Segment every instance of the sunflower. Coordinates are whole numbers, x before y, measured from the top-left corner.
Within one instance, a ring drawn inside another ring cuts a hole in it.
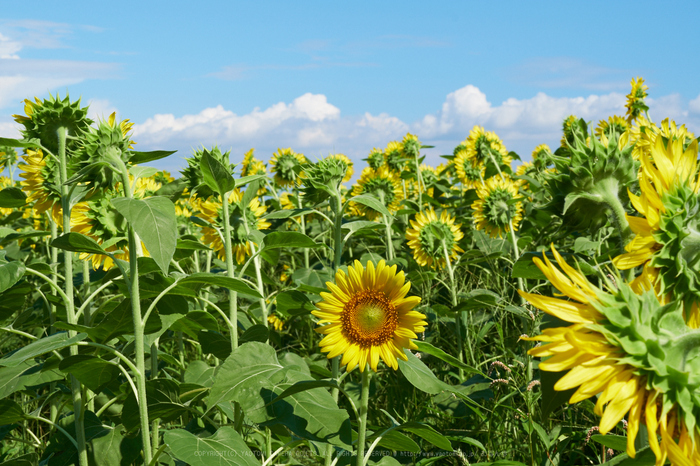
[[[578,118],[574,115],[570,115],[564,119],[562,126],[562,137],[560,143],[562,147],[566,148],[574,144],[574,138],[573,131],[574,127],[578,121]]]
[[[273,174],[274,172],[274,178],[278,185],[282,187],[291,187],[299,185],[301,173],[297,173],[300,167],[308,162],[304,155],[299,153],[294,152],[290,147],[286,149],[278,149],[270,160],[270,167]]]
[[[628,193],[633,206],[643,217],[626,217],[635,236],[625,248],[626,252],[612,260],[617,268],[624,270],[643,265],[651,269],[650,273],[656,276],[655,284],[661,294],[673,293],[677,296],[689,296],[688,302],[700,302],[700,271],[698,267],[697,252],[700,247],[700,177],[698,173],[698,143],[695,139],[684,150],[684,140],[657,137],[648,157],[643,157],[640,178],[641,196]],[[700,327],[700,313],[695,305],[687,318],[690,325],[695,328]]]
[[[511,166],[512,158],[508,153],[501,139],[493,132],[486,132],[482,126],[475,126],[470,132],[469,136],[463,143],[466,149],[466,156],[472,163],[473,168],[482,165],[487,165],[494,162],[500,166]]]
[[[421,144],[417,136],[408,132],[402,141],[402,150],[404,158],[413,159],[418,158],[420,155]]]
[[[457,154],[451,163],[455,168],[456,173],[465,190],[476,189],[483,182],[483,178],[485,174],[486,166],[484,163],[479,163],[474,166],[474,160],[469,157],[467,149],[462,149]]]
[[[439,218],[431,206],[431,208],[416,215],[415,220],[410,220],[411,228],[407,229],[406,236],[409,246],[413,251],[414,258],[419,265],[423,267],[428,266],[438,268],[445,268],[445,252],[443,246],[443,240],[451,260],[457,260],[459,253],[465,252],[457,244],[463,237],[460,224],[455,224],[455,218],[443,210]]]
[[[254,148],[252,148],[245,153],[241,166],[241,176],[247,176],[251,174],[250,169],[255,160],[258,160],[254,156]]]
[[[631,79],[631,92],[627,96],[627,102],[625,106],[627,109],[627,122],[631,124],[635,120],[643,114],[648,108],[645,103],[644,99],[648,96],[647,92],[648,88],[644,83],[644,79],[640,77]]]
[[[518,194],[518,187],[512,180],[506,177],[495,176],[488,179],[476,189],[479,199],[472,204],[474,222],[477,230],[484,230],[492,237],[502,237],[504,233],[510,231],[510,225],[515,231],[523,217],[523,207]]]
[[[697,435],[695,419],[700,403],[695,394],[700,386],[700,358],[685,346],[684,339],[697,340],[697,332],[684,325],[681,305],[677,303],[664,307],[652,286],[652,277],[644,277],[641,293],[636,293],[628,284],[610,285],[610,291],[606,292],[591,284],[585,276],[566,263],[552,245],[552,251],[561,271],[543,254],[544,262],[535,257],[535,263],[553,285],[567,300],[518,291],[520,295],[540,310],[573,325],[546,329],[540,335],[523,339],[547,343],[528,351],[532,356],[549,358],[540,362],[539,370],[556,372],[569,371],[554,386],[555,390],[563,391],[578,387],[568,402],[576,403],[599,394],[594,412],[601,417],[599,428],[601,434],[609,433],[628,413],[627,452],[633,458],[636,453],[634,444],[641,423],[646,425],[650,447],[661,465],[668,456],[676,464],[694,464],[672,459],[681,457],[680,450],[688,450],[687,431]],[[697,442],[691,449],[693,455],[698,455]],[[683,447],[678,447],[673,438],[680,438]]]
[[[534,164],[531,162],[525,162],[517,167],[515,174],[517,176],[532,176],[536,171]],[[519,179],[515,181],[515,182],[518,187],[528,191],[529,185],[525,179]]]
[[[367,158],[362,160],[367,161],[369,167],[376,170],[384,163],[384,155],[382,150],[377,148],[373,148],[370,152]]]
[[[390,171],[401,173],[405,167],[406,161],[403,152],[403,144],[397,141],[390,141],[383,152],[384,164]]]
[[[23,190],[28,193],[27,202],[29,203],[34,202],[34,209],[37,214],[42,214],[51,208],[50,213],[54,221],[58,224],[62,224],[60,193],[53,180],[59,180],[58,166],[53,159],[44,156],[43,152],[39,149],[35,150],[27,149],[25,155],[22,156],[24,163],[19,163],[18,168],[24,172],[18,175],[25,180],[20,182],[20,184]]]
[[[664,119],[661,123],[661,128],[649,121],[643,116],[639,116],[636,121],[622,137],[622,142],[629,144],[634,144],[632,155],[636,160],[640,160],[641,156],[651,157],[651,148],[654,144],[658,135],[667,139],[682,140],[685,148],[690,144],[695,137],[693,133],[687,130],[685,125],[678,126],[674,120]]]
[[[266,207],[260,204],[256,197],[249,202],[244,214],[247,217],[243,218],[240,209],[235,209],[231,216],[230,231],[232,246],[232,252],[238,264],[243,264],[247,256],[251,255],[251,243],[247,238],[244,221],[258,230],[268,229],[272,224],[266,220],[261,218],[266,212]],[[205,201],[199,200],[197,207],[199,212],[198,216],[214,226],[207,226],[202,228],[202,241],[216,251],[220,259],[225,260],[225,247],[221,233],[216,227],[223,224],[223,205],[213,197]],[[240,203],[244,195],[238,188],[230,192],[228,200],[230,204]]]
[[[352,177],[354,173],[354,164],[346,155],[342,154],[330,154],[327,158],[337,159],[343,162],[346,166],[345,174],[342,180],[343,183],[348,182]]]
[[[387,208],[392,213],[398,211],[399,205],[403,195],[400,179],[396,173],[388,169],[387,166],[383,166],[376,170],[369,167],[364,168],[360,177],[355,185],[353,186],[351,196],[357,196],[363,194],[373,194],[379,199],[383,201]],[[352,203],[352,209],[356,215],[365,215],[371,220],[381,217],[380,213],[362,204]]]
[[[619,138],[627,131],[628,131],[630,126],[625,119],[619,116],[611,116],[606,120],[600,120],[595,130],[595,134],[601,139],[604,137],[609,140],[615,135]]]
[[[403,348],[418,349],[412,341],[427,325],[423,314],[412,309],[422,301],[420,297],[406,296],[410,288],[410,282],[405,282],[405,272],[396,273],[397,265],[387,266],[383,260],[376,265],[368,260],[366,268],[357,260],[349,267],[347,275],[341,268],[336,272],[335,283],[326,282],[329,292],[321,292],[322,299],[312,314],[321,319],[318,323],[321,327],[315,330],[324,335],[320,343],[321,351],[326,352],[329,359],[344,354],[340,365],[347,365],[347,372],[358,366],[362,373],[368,364],[375,373],[380,358],[393,369],[398,370],[398,359],[408,360]]]

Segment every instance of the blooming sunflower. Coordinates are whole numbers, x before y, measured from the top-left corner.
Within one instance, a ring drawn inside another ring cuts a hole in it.
[[[465,190],[476,189],[483,182],[483,178],[485,174],[486,166],[484,163],[479,163],[474,166],[474,160],[469,157],[467,149],[461,149],[450,163],[454,165],[457,175]]]
[[[407,229],[406,236],[409,246],[413,251],[414,258],[419,265],[423,267],[428,266],[436,268],[444,268],[446,263],[443,240],[451,260],[456,260],[459,253],[465,252],[459,247],[458,243],[463,237],[460,224],[455,224],[455,217],[442,210],[439,219],[432,207],[417,214],[415,220],[410,220],[411,228]]]
[[[500,166],[511,166],[512,158],[508,153],[501,139],[493,132],[486,132],[482,126],[475,126],[470,132],[469,137],[462,143],[466,148],[466,156],[472,163],[473,168],[482,165],[492,163],[492,157],[496,164]]]
[[[392,213],[398,212],[399,204],[403,197],[403,193],[399,177],[396,173],[388,169],[387,166],[383,166],[376,170],[369,167],[364,168],[360,177],[357,182],[353,187],[351,195],[356,196],[369,193],[374,195],[378,198],[383,201],[387,208]],[[364,205],[352,203],[352,209],[356,215],[365,215],[372,221],[382,215],[373,209]]]
[[[632,79],[630,83],[631,85],[631,92],[627,96],[627,101],[626,105],[627,111],[626,115],[627,117],[627,122],[631,124],[635,120],[648,110],[648,106],[646,106],[644,99],[648,96],[647,92],[648,88],[644,83],[644,79],[640,77]]]
[[[249,203],[243,214],[236,208],[231,216],[231,232],[232,252],[238,264],[243,264],[247,256],[251,255],[251,243],[247,238],[244,221],[259,230],[268,229],[271,225],[270,221],[260,218],[266,211],[266,207],[260,204],[257,198],[253,198]],[[225,248],[223,239],[219,230],[215,227],[223,224],[223,206],[217,199],[211,198],[205,201],[199,200],[197,207],[199,212],[198,216],[213,225],[214,227],[207,226],[202,228],[202,241],[216,251],[220,259],[225,260]],[[228,200],[230,204],[240,203],[244,195],[238,188],[230,192]]]
[[[697,394],[700,387],[700,356],[690,351],[687,342],[699,340],[700,333],[684,325],[680,303],[663,306],[652,286],[652,277],[646,277],[637,293],[628,284],[610,285],[610,292],[603,291],[589,282],[585,276],[566,263],[552,245],[552,251],[561,271],[543,254],[544,262],[535,257],[534,262],[558,291],[569,300],[555,298],[518,291],[520,295],[540,310],[573,325],[546,329],[540,335],[523,339],[547,343],[528,351],[532,356],[549,358],[540,362],[539,370],[556,372],[569,371],[554,386],[555,390],[577,389],[570,399],[570,403],[579,402],[599,394],[594,412],[601,417],[599,431],[605,435],[628,414],[627,453],[633,458],[636,454],[634,443],[641,423],[646,425],[650,447],[660,466],[668,456],[675,464],[697,464],[679,460],[689,450],[697,458],[699,442],[688,449],[688,432],[698,435],[696,417],[700,404]],[[679,437],[682,448],[674,442]]]
[[[615,258],[613,262],[616,267],[623,270],[645,265],[656,278],[655,284],[661,294],[672,293],[677,296],[686,296],[695,303],[700,302],[700,264],[697,259],[700,246],[700,177],[698,173],[698,143],[695,139],[684,150],[684,140],[657,137],[650,151],[650,157],[643,157],[640,178],[641,196],[628,193],[633,206],[644,218],[627,216],[631,230],[636,235],[625,248],[627,252]],[[689,325],[695,328],[700,327],[700,313],[696,304],[688,317]]]
[[[641,156],[651,157],[651,148],[654,144],[658,136],[674,140],[682,140],[685,148],[695,139],[694,134],[687,129],[685,125],[678,126],[676,122],[667,118],[662,121],[660,127],[649,121],[643,116],[639,116],[636,121],[623,136],[623,141],[628,144],[634,144],[632,155],[636,160],[640,160]]]
[[[370,260],[365,267],[358,261],[348,267],[347,275],[341,268],[336,272],[335,283],[326,282],[329,292],[320,293],[323,300],[316,304],[318,309],[311,312],[319,319],[317,332],[324,335],[320,343],[321,351],[326,352],[329,359],[344,354],[340,365],[346,365],[349,372],[357,366],[362,373],[368,364],[375,373],[380,359],[394,369],[398,369],[398,359],[408,360],[403,348],[418,349],[412,341],[427,325],[423,314],[412,309],[422,301],[420,297],[406,296],[410,288],[410,282],[405,282],[405,272],[396,273],[397,265],[387,266],[383,260],[375,266]]]
[[[518,187],[512,180],[507,177],[494,176],[486,180],[484,184],[480,185],[477,189],[478,200],[474,201],[472,205],[474,222],[477,230],[484,230],[492,237],[502,237],[504,233],[510,231],[510,225],[517,231],[519,222],[523,219],[523,207],[518,194]]]
[[[301,166],[308,162],[304,155],[299,153],[294,152],[290,147],[286,149],[278,149],[270,160],[270,167],[273,174],[274,172],[274,178],[278,185],[282,187],[291,187],[300,185],[300,178],[301,174],[296,171]]]

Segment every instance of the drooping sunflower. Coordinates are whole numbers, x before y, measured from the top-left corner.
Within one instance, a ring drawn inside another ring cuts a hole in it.
[[[283,149],[279,148],[270,160],[270,168],[276,182],[281,187],[294,187],[300,184],[300,178],[301,174],[297,172],[301,166],[308,162],[304,155],[299,153],[294,152],[291,148]]]
[[[627,110],[626,117],[628,123],[630,124],[648,110],[644,99],[648,96],[647,92],[648,88],[644,83],[644,79],[640,77],[632,79],[630,83],[631,85],[631,92],[627,96],[627,101],[626,105]]]
[[[539,172],[545,171],[548,166],[552,164],[552,152],[550,148],[547,144],[541,144],[535,147],[531,155],[532,159],[532,163]]]
[[[398,370],[398,359],[408,360],[403,348],[418,349],[412,341],[427,325],[424,314],[413,310],[421,301],[420,297],[407,295],[410,289],[410,282],[405,282],[404,271],[397,273],[397,265],[387,266],[383,260],[376,265],[369,260],[365,268],[358,260],[348,267],[347,275],[341,268],[336,272],[335,283],[326,282],[329,292],[320,293],[323,300],[316,304],[318,309],[311,312],[319,319],[317,332],[325,335],[320,343],[321,351],[326,352],[329,359],[344,354],[340,365],[347,365],[347,372],[359,366],[362,373],[368,364],[376,373],[380,358],[391,368]]]
[[[474,164],[474,160],[469,157],[467,149],[461,149],[456,155],[451,163],[454,165],[457,175],[465,190],[476,189],[482,182],[485,175],[486,165],[482,163]]]
[[[478,200],[474,201],[472,205],[474,222],[477,230],[484,230],[493,238],[502,236],[509,231],[511,226],[517,231],[519,223],[523,217],[523,208],[517,185],[508,177],[495,176],[488,179],[477,188]]]
[[[384,158],[383,151],[377,148],[373,148],[370,152],[367,158],[363,160],[367,161],[369,167],[376,170],[384,163]]]
[[[379,199],[383,201],[388,210],[392,213],[398,211],[400,201],[404,198],[399,176],[385,165],[376,170],[369,167],[364,168],[360,177],[355,185],[353,186],[351,195],[356,196],[369,193],[374,195]],[[351,208],[356,215],[364,215],[371,220],[381,217],[380,213],[369,207],[362,204],[352,203]]]
[[[243,222],[247,221],[250,229],[265,230],[271,226],[270,222],[260,217],[266,213],[266,207],[260,204],[257,198],[253,198],[249,203],[245,211],[241,213],[240,208],[234,208],[230,218],[232,253],[238,264],[243,264],[247,256],[251,255],[251,243],[247,238],[245,226]],[[197,207],[199,212],[198,216],[213,225],[214,227],[202,226],[202,241],[216,251],[220,259],[225,260],[225,248],[222,235],[219,229],[223,223],[223,205],[213,197],[208,200],[198,202]],[[230,204],[237,204],[241,202],[244,194],[238,188],[230,192],[228,200]]]
[[[695,328],[700,327],[700,315],[697,304],[700,300],[700,264],[697,259],[700,246],[700,176],[698,172],[698,143],[695,139],[684,149],[684,140],[657,137],[648,157],[642,157],[640,175],[641,196],[628,193],[633,206],[644,217],[626,217],[635,236],[625,248],[627,252],[615,258],[613,262],[616,267],[623,270],[645,265],[656,278],[654,282],[660,293],[687,297],[686,304],[692,307],[687,317],[689,325]]]
[[[414,220],[410,220],[411,227],[406,232],[406,237],[409,246],[413,251],[414,260],[422,267],[444,268],[446,264],[445,257],[445,248],[452,262],[456,260],[463,251],[457,243],[463,238],[460,224],[455,224],[455,218],[443,210],[438,217],[432,207],[417,214]]]
[[[650,447],[661,466],[668,456],[676,464],[698,464],[680,461],[686,453],[678,454],[684,448],[697,458],[700,442],[688,449],[688,432],[698,435],[696,417],[700,409],[700,399],[696,396],[700,389],[700,356],[685,343],[700,340],[700,333],[684,324],[682,306],[678,301],[665,306],[653,289],[652,277],[646,276],[637,290],[624,283],[617,285],[610,283],[608,293],[590,283],[585,276],[570,266],[552,246],[552,252],[561,270],[543,254],[544,262],[535,257],[534,262],[557,290],[569,300],[527,293],[519,290],[519,294],[540,310],[573,325],[546,329],[540,335],[523,339],[547,343],[528,351],[532,356],[549,358],[540,362],[539,369],[545,371],[570,371],[556,383],[554,389],[562,391],[578,387],[569,402],[574,404],[599,394],[594,412],[601,417],[599,429],[602,434],[609,432],[627,415],[627,453],[633,458],[636,454],[634,443],[641,423],[646,425]],[[683,447],[679,448],[675,441],[678,437]]]
[[[402,149],[404,157],[410,159],[414,159],[420,156],[421,143],[416,135],[409,133],[408,132],[402,141]]]
[[[468,137],[463,143],[466,148],[466,156],[472,163],[473,168],[482,165],[488,165],[495,162],[496,165],[503,166],[511,166],[512,158],[508,153],[501,139],[493,132],[486,132],[482,126],[474,126]]]

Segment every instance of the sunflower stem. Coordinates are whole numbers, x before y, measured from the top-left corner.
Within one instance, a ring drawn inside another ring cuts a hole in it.
[[[63,233],[69,233],[70,227],[71,209],[69,195],[69,187],[66,183],[68,179],[68,173],[66,147],[67,127],[58,127],[57,132],[61,190],[61,203],[63,218]],[[84,423],[84,402],[82,396],[82,387],[78,379],[71,375],[71,387],[79,464],[83,466],[87,466],[88,462]],[[78,324],[74,306],[73,267],[73,253],[69,251],[64,251],[64,265],[65,271],[64,290],[67,298],[66,311],[68,323],[72,325]],[[70,345],[70,356],[78,355],[78,346]],[[74,337],[77,333],[73,330],[69,330],[69,336]]]
[[[443,251],[450,280],[450,290],[453,309],[457,307],[458,302],[453,268],[451,262],[451,260],[445,239],[442,240]],[[462,312],[455,313],[455,325],[458,348],[458,358],[461,363],[464,363],[464,353],[462,337]],[[459,378],[461,382],[464,377],[463,368],[459,368]],[[467,330],[467,336],[468,334],[468,328]]]
[[[303,252],[304,256],[304,265],[307,270],[310,266],[309,253],[309,248],[304,248]],[[297,207],[302,210],[302,198],[301,194],[295,182],[295,192],[297,200]],[[302,234],[306,235],[306,231],[305,216],[303,212],[300,216],[300,226]]]
[[[255,244],[252,241],[250,237],[250,227],[248,224],[248,219],[244,209],[247,207],[240,205],[243,212],[244,221],[243,222],[250,246],[251,250],[251,255],[254,257],[253,262],[256,274],[256,278],[258,291],[262,297],[259,299],[262,312],[263,320],[264,325],[269,328],[267,303],[266,305],[264,286],[262,278],[260,256],[256,254],[257,252]]]
[[[362,372],[361,393],[360,409],[358,423],[358,436],[356,452],[356,466],[364,466],[367,462],[368,458],[364,459],[364,454],[366,438],[367,416],[368,408],[369,386],[370,369],[367,364]]]
[[[137,370],[135,374],[138,396],[138,401],[144,463],[149,464],[152,458],[152,452],[150,434],[150,426],[148,420],[147,398],[146,391],[145,346],[144,336],[145,324],[141,310],[138,263],[140,239],[130,224],[128,226],[129,274],[132,316],[134,328],[134,348]],[[133,198],[132,190],[127,166],[117,157],[115,161],[119,164],[125,198]]]
[[[422,194],[422,176],[420,168],[419,156],[420,150],[415,155],[416,174],[417,178],[418,189],[419,211],[421,212],[423,211]]]

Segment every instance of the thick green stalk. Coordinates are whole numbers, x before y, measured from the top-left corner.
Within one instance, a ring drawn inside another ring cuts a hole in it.
[[[233,256],[231,238],[231,233],[229,206],[229,193],[225,193],[221,198],[224,221],[223,229],[225,256],[227,271],[228,278],[235,278],[233,260]],[[237,292],[229,289],[229,319],[231,323],[231,340],[232,350],[238,349],[238,331],[237,333],[238,324]],[[240,434],[242,426],[243,416],[242,410],[238,402],[234,402],[234,427]],[[209,267],[210,261],[207,266]]]
[[[158,338],[151,344],[151,352],[150,356],[151,364],[151,379],[157,378],[158,374]],[[151,424],[152,449],[156,450],[159,446],[159,419],[154,419]]]
[[[226,193],[222,196],[223,230],[225,257],[228,278],[234,278],[234,269],[231,236],[229,201],[229,193]],[[232,324],[231,341],[232,349],[235,350],[238,346],[237,321],[238,323],[237,296],[237,292],[229,289],[229,317]]]
[[[366,437],[367,418],[368,408],[369,384],[370,369],[367,365],[362,373],[361,391],[360,412],[360,417],[358,420],[358,439],[356,449],[356,466],[364,466],[366,462],[364,456]]]
[[[88,461],[84,425],[84,403],[82,397],[82,387],[79,381],[71,374],[71,386],[74,414],[79,463],[82,466],[88,466]],[[69,186],[65,183],[68,179],[66,147],[67,127],[59,127],[57,131],[60,172],[61,194],[61,199],[63,219],[63,234],[70,232],[70,225],[71,209],[69,199]],[[66,312],[68,323],[74,325],[78,324],[74,306],[73,267],[73,253],[69,251],[64,251],[64,265],[65,273],[64,290],[68,299]],[[71,356],[79,354],[77,346],[73,345],[69,347]],[[68,335],[74,337],[77,332],[70,330]]]
[[[308,248],[304,248],[303,252],[304,256],[304,265],[307,270],[310,267],[309,252]],[[301,233],[306,234],[305,215],[302,213],[300,216],[300,223]],[[297,207],[302,210],[302,200],[300,191],[295,187],[295,191],[297,199]]]
[[[331,205],[334,210],[334,224],[333,228],[334,244],[334,273],[340,268],[341,259],[344,245],[342,233],[343,207],[341,192],[337,188],[335,196],[332,200]],[[331,359],[331,363],[332,379],[337,380],[339,373],[339,366],[340,356]],[[330,466],[332,463],[332,456],[334,448],[331,444],[327,444],[325,455],[325,466]],[[337,404],[339,393],[338,388],[331,388],[331,395]]]
[[[416,173],[417,179],[418,188],[419,210],[421,213],[423,210],[422,195],[423,187],[422,176],[420,168],[419,157],[419,152],[415,156]]]
[[[251,253],[254,257],[253,262],[255,268],[258,291],[262,297],[259,299],[263,318],[263,324],[267,327],[269,327],[267,306],[265,298],[264,285],[262,278],[260,256],[256,254],[257,250],[255,245],[250,238],[250,227],[248,224],[247,214],[246,216],[244,212],[244,223],[246,234],[250,243]]]
[[[451,258],[444,238],[442,241],[443,251],[450,281],[450,290],[453,309],[457,307],[458,303],[456,285],[454,275],[454,271],[451,262]],[[464,363],[464,351],[462,337],[462,311],[455,313],[455,321],[456,335],[458,347],[458,358],[460,362]],[[463,369],[459,368],[459,375],[460,381],[464,378]],[[467,335],[468,333],[468,327],[467,329]]]

